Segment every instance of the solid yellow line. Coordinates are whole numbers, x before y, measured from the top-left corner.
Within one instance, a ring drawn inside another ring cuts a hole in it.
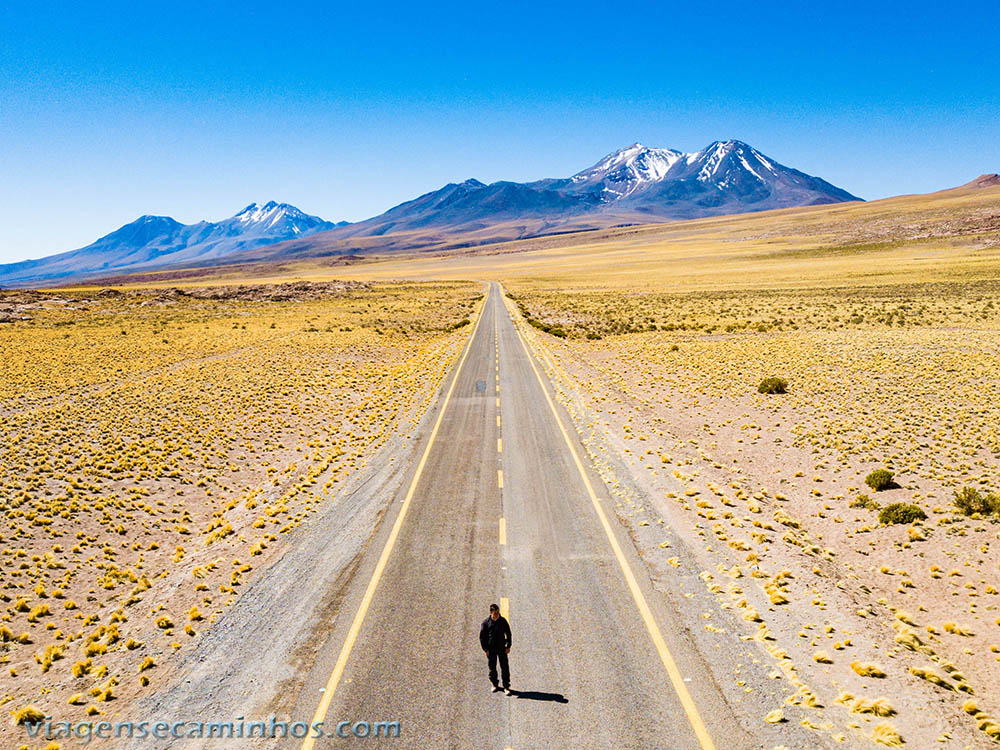
[[[502,469],[497,471],[497,476],[498,486],[499,488],[503,488],[503,473]]]
[[[347,662],[368,610],[374,594],[392,551],[437,435],[463,366],[479,326],[486,304],[485,300],[465,349],[460,359],[425,448],[419,462],[393,526],[390,532],[341,650],[313,719],[313,724],[324,721],[336,689],[346,667]],[[302,745],[302,750],[312,750],[315,744],[315,737],[307,736]]]
[[[497,449],[498,453],[503,451],[502,450],[502,438],[498,438],[497,441]]]
[[[509,601],[507,597],[501,597],[500,602],[500,609],[501,615],[505,618],[509,618]]]
[[[506,531],[506,523],[504,517],[499,517],[499,545],[506,545],[507,538]]]
[[[670,652],[627,560],[619,544],[576,449],[560,418],[556,407],[550,395],[521,334],[516,328],[519,339],[552,413],[570,451],[579,474],[584,484],[621,569],[637,607],[695,734],[704,750],[714,750],[714,745],[704,723]]]

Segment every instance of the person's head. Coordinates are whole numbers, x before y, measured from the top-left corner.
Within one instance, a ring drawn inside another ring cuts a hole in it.
[[[494,603],[489,606],[489,611],[491,619],[495,621],[500,617],[500,610],[498,605]]]

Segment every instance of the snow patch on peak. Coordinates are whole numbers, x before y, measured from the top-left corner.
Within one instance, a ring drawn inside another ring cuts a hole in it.
[[[572,181],[577,182],[588,180],[623,167],[632,171],[638,179],[660,179],[673,164],[683,155],[679,152],[669,149],[647,148],[638,142],[610,154],[592,167],[573,176]]]
[[[754,149],[742,141],[734,140],[714,142],[701,151],[687,157],[688,166],[701,160],[702,166],[696,177],[699,181],[707,181],[713,178],[722,166],[726,157],[732,155],[737,159],[744,169],[760,182],[765,182],[764,178],[751,166],[748,157],[753,158],[772,173],[778,174],[773,165]]]
[[[747,170],[757,179],[761,182],[764,182],[764,179],[752,168],[747,160],[743,154],[739,152],[739,157],[740,161],[746,170]]]
[[[293,219],[303,219],[307,216],[295,207],[288,204],[270,201],[262,205],[256,202],[249,205],[233,217],[235,221],[245,225],[258,224],[272,227],[286,217]]]
[[[783,174],[782,168],[743,141],[732,139],[715,141],[699,151],[687,153],[672,149],[651,148],[637,142],[609,154],[593,166],[574,175],[565,182],[571,191],[599,192],[602,202],[609,203],[643,193],[649,186],[673,179],[693,179],[703,183],[709,183],[720,189],[726,189],[740,182],[740,174],[766,185]]]
[[[716,174],[722,162],[723,157],[727,155],[732,148],[725,143],[719,142],[715,142],[698,154],[706,157],[703,166],[699,171],[696,179],[703,181],[707,180]]]
[[[676,163],[685,156],[680,152],[670,149],[648,148],[639,143],[634,143],[607,156],[592,167],[573,176],[570,181],[574,183],[609,181],[615,184],[615,188],[605,186],[603,191],[619,198],[631,194],[642,184],[661,181]]]
[[[777,174],[777,171],[773,164],[760,153],[751,147],[751,152],[755,159],[759,162],[766,168],[774,174]]]
[[[683,156],[680,152],[664,149],[644,149],[636,155],[632,163],[635,172],[645,181],[660,181],[667,173]]]

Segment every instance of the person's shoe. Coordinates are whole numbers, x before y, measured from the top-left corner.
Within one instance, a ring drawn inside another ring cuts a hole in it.
[[[505,694],[509,696],[514,694],[512,690],[509,686],[504,688],[504,690]]]
[[[502,688],[498,685],[493,685],[492,690],[493,693],[501,692]]]

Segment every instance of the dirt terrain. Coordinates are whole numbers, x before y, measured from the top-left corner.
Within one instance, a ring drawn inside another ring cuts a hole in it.
[[[21,292],[2,294],[0,306],[11,321],[0,326],[0,489],[4,526],[0,534],[0,658],[4,671],[0,701],[18,720],[38,709],[66,722],[121,716],[134,699],[154,693],[252,583],[296,544],[298,526],[338,504],[339,492],[391,440],[402,440],[418,424],[464,341],[463,329],[481,293],[480,284],[395,284],[328,283],[149,291]],[[2,746],[21,746],[22,729],[6,721],[0,728]],[[362,541],[371,533],[372,517],[350,530],[344,513],[345,534]]]
[[[449,279],[502,279],[519,322],[571,415],[665,604],[683,587],[677,627],[691,632],[699,654],[733,672],[718,684],[727,704],[754,707],[750,722],[810,732],[818,745],[993,748],[1000,736],[1000,405],[994,385],[1000,351],[1000,187],[986,185],[875,202],[606,230],[467,249],[438,257],[402,257],[332,267],[319,261],[127,280],[113,288],[0,293],[0,481],[6,525],[0,533],[4,705],[19,719],[29,706],[76,721],[185,704],[184,673],[208,679],[226,660],[217,623],[254,633],[268,591],[302,602],[294,583],[328,592],[301,622],[291,615],[275,624],[299,644],[338,607],[386,499],[352,492],[366,478],[381,487],[397,480],[397,464],[370,465],[397,449],[410,459],[416,430],[465,340],[483,285]],[[275,655],[266,683],[245,670],[232,682],[275,710],[286,708],[287,665],[324,661],[310,650]],[[244,705],[244,697],[222,688],[209,696],[217,707]],[[316,529],[341,524],[342,533],[326,551]],[[330,567],[315,564],[328,550]]]
[[[1000,315],[993,304],[993,283],[985,282],[948,287],[842,290],[676,296],[605,293],[576,294],[525,286],[514,295],[536,322],[535,343],[546,356],[594,460],[604,466],[605,480],[620,490],[620,515],[630,526],[655,576],[667,576],[679,568],[696,569],[721,610],[737,609],[747,625],[737,633],[714,628],[712,611],[705,612],[706,637],[727,650],[750,638],[773,663],[773,677],[788,682],[784,719],[803,722],[836,740],[865,746],[865,739],[890,744],[892,726],[909,746],[988,747],[1000,736],[1000,575],[1000,515],[966,515],[955,506],[955,492],[972,486],[985,495],[1000,488],[1000,443],[996,429],[1000,406],[992,383],[1000,355]],[[878,510],[894,503],[914,504],[927,518],[910,523],[881,523]],[[891,486],[876,492],[864,483],[871,471],[884,468],[894,474]],[[771,375],[787,380],[787,393],[759,394],[757,385]]]

